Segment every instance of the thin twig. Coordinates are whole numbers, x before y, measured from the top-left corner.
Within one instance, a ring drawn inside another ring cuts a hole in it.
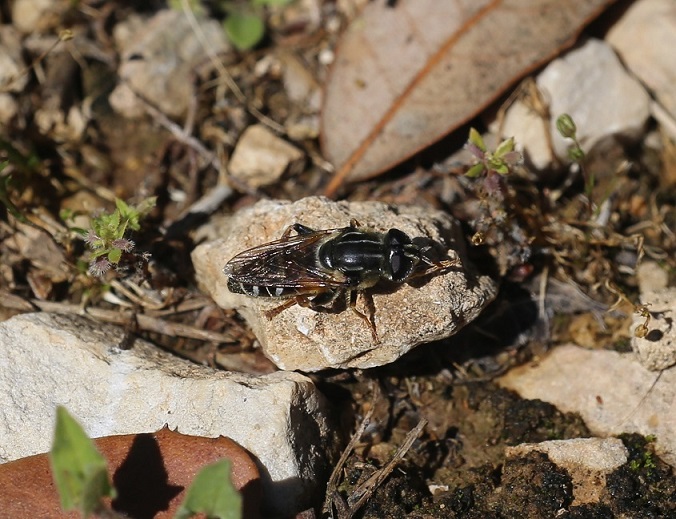
[[[140,101],[147,113],[151,115],[155,121],[168,131],[180,142],[195,150],[208,163],[212,165],[217,171],[221,171],[222,165],[216,154],[210,151],[202,144],[200,140],[189,134],[180,126],[169,119],[167,116],[154,106],[138,92],[127,82],[127,85],[134,95]]]
[[[373,494],[376,490],[402,460],[417,438],[421,435],[424,428],[428,423],[426,419],[421,419],[419,423],[408,433],[404,441],[397,451],[390,460],[384,467],[373,474],[355,490],[348,499],[348,504],[350,507],[350,518],[358,511]]]
[[[62,43],[71,40],[73,37],[73,31],[66,29],[60,32],[55,42],[47,49],[39,55],[27,66],[15,74],[5,79],[0,85],[0,92],[8,92],[13,83],[17,81],[21,78],[26,75],[40,63],[58,46]]]
[[[129,312],[122,312],[118,310],[109,310],[96,307],[83,308],[82,305],[32,299],[24,299],[5,291],[0,291],[0,305],[4,307],[24,311],[30,311],[41,310],[47,312],[55,312],[88,316],[98,321],[121,325],[127,325],[132,317]],[[231,343],[236,342],[231,335],[209,331],[189,325],[167,321],[163,319],[144,314],[136,314],[134,317],[140,330],[171,336],[188,338],[211,342],[224,343]]]
[[[337,488],[343,468],[352,452],[364,433],[370,422],[376,406],[371,404],[371,408],[367,412],[359,426],[352,436],[348,444],[342,453],[340,458],[333,471],[327,484],[326,496],[323,508],[323,514],[330,513],[331,505],[336,503],[337,500],[344,504],[338,492]],[[378,394],[377,386],[375,386],[374,398],[372,400],[374,405]],[[339,510],[339,517],[342,517],[342,515]]]

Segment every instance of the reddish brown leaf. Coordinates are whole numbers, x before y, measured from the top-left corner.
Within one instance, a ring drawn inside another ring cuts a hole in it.
[[[261,502],[260,476],[254,460],[249,453],[235,442],[225,437],[207,438],[183,435],[164,428],[156,433],[146,434],[112,436],[96,439],[95,444],[108,462],[108,467],[118,494],[115,509],[126,513],[131,517],[152,517],[159,519],[173,517],[184,496],[185,491],[197,473],[203,466],[225,458],[232,462],[232,483],[243,495],[244,517],[259,517]],[[76,518],[80,515],[74,512],[66,513],[60,510],[59,498],[53,482],[47,454],[40,454],[0,465],[0,516],[22,518],[63,517]]]
[[[367,5],[360,17],[353,22],[343,36],[326,89],[322,121],[322,144],[325,155],[338,169],[326,193],[333,194],[344,180],[353,181],[369,178],[409,157],[421,149],[436,141],[473,117],[519,79],[573,43],[584,25],[615,0],[399,0],[394,7],[387,7],[385,0],[378,0]]]

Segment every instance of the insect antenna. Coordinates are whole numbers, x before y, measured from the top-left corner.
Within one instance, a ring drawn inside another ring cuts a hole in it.
[[[422,264],[422,268],[419,267],[412,275],[411,278],[426,276],[426,275],[440,271],[444,271],[453,267],[461,266],[460,257],[454,252],[455,256],[453,259],[449,259],[434,261],[427,257],[426,253],[434,248],[430,245],[420,248],[420,254],[419,258]]]

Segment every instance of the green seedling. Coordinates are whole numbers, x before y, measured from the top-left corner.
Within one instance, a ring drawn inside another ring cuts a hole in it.
[[[265,32],[265,26],[263,14],[265,6],[282,6],[288,4],[292,0],[253,0],[246,2],[226,1],[222,4],[228,15],[224,23],[224,29],[228,37],[238,50],[245,51],[254,47],[263,39]]]
[[[464,148],[469,151],[477,160],[475,164],[469,168],[465,175],[470,178],[476,178],[482,175],[491,176],[489,175],[498,174],[504,176],[510,173],[514,167],[520,163],[522,159],[521,154],[514,150],[515,143],[513,138],[509,138],[504,140],[499,144],[494,152],[489,151],[480,133],[476,129],[471,128],[469,134],[469,138]]]
[[[571,116],[567,114],[561,114],[556,121],[556,128],[562,137],[572,140],[572,144],[568,149],[568,157],[579,166],[584,178],[585,184],[585,194],[591,207],[592,194],[595,183],[595,179],[593,174],[587,172],[584,166],[584,162],[586,157],[584,150],[582,148],[577,136],[577,128],[575,123]]]
[[[85,519],[103,508],[102,498],[106,497],[115,498],[115,491],[109,482],[106,461],[95,447],[92,441],[73,417],[63,407],[59,406],[56,412],[56,423],[53,444],[49,456],[53,476],[60,498],[61,506],[64,511],[77,510]]]
[[[126,236],[128,232],[140,230],[140,220],[147,215],[153,208],[156,202],[156,197],[149,197],[136,206],[131,206],[116,198],[116,210],[110,214],[103,214],[92,219],[91,223],[92,227],[83,237],[92,251],[89,271],[91,275],[100,276],[104,274],[113,266],[117,266],[122,258],[123,253],[131,253],[136,245]]]
[[[227,460],[222,460],[202,468],[187,491],[185,498],[174,519],[187,519],[196,513],[204,513],[208,518],[227,519],[238,519],[242,517],[242,498],[232,484],[231,479],[231,463]]]

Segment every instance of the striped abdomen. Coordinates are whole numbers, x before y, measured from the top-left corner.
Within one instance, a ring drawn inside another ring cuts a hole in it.
[[[228,279],[227,287],[233,293],[243,294],[254,297],[267,297],[278,298],[291,297],[307,293],[307,291],[299,291],[297,288],[268,286],[244,283],[234,280],[232,277]]]

